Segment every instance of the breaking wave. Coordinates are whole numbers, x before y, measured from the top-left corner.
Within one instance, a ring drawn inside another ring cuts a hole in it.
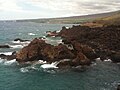
[[[28,33],[28,35],[33,36],[37,34],[32,33]]]
[[[29,44],[30,42],[31,41],[26,41],[22,42],[18,40],[19,41],[12,41],[12,43],[17,44]]]
[[[0,52],[0,54],[8,55],[12,55],[13,52]]]
[[[54,62],[50,64],[45,64],[41,65],[41,68],[47,69],[58,68],[57,66],[58,62]]]
[[[14,65],[12,64],[18,65],[18,61],[17,63],[16,59],[10,60],[9,61],[4,59],[0,59],[0,63],[4,64],[5,65]]]
[[[10,45],[10,47],[15,48],[22,48],[26,45]]]

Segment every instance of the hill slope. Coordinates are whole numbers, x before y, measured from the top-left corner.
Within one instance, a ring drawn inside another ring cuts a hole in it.
[[[120,25],[120,11],[117,12],[110,16],[98,19],[93,22],[98,23],[106,25]]]
[[[80,24],[81,23],[93,21],[99,18],[105,18],[113,15],[119,12],[120,11],[116,11],[114,12],[105,13],[97,14],[90,15],[80,16],[75,16],[69,17],[55,18],[51,18],[41,19],[37,19],[23,20],[21,21],[27,21],[41,23],[47,23],[60,24]]]

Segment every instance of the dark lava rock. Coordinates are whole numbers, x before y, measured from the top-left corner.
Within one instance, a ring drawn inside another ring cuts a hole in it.
[[[48,36],[61,36],[63,39],[63,43],[64,41],[65,45],[61,44],[57,45],[59,46],[55,46],[45,43],[45,41],[44,40],[35,38],[29,45],[21,49],[16,55],[16,57],[17,61],[22,62],[40,60],[44,60],[50,63],[57,61],[61,63],[58,64],[58,67],[70,67],[74,66],[75,67],[80,65],[84,66],[85,65],[90,65],[93,60],[99,57],[102,59],[111,58],[113,62],[120,62],[120,52],[119,54],[120,46],[120,26],[113,26],[99,27],[91,28],[87,26],[73,26],[72,28],[66,29],[64,26],[61,31],[61,32],[58,33],[54,32],[48,32],[46,33],[50,35]],[[62,59],[70,59],[70,61],[65,61]],[[72,47],[72,49],[71,49],[68,47]],[[111,52],[114,51],[114,53]]]
[[[0,48],[10,48],[10,46],[8,45],[0,45]]]
[[[29,45],[23,48],[17,53],[16,57],[17,61],[21,62],[32,61],[40,59],[42,59],[41,54],[40,56],[41,52],[40,54],[41,50],[40,52],[41,48],[43,48],[47,45],[49,44],[44,43],[46,42],[40,39],[35,38]]]
[[[63,38],[63,41],[65,44],[70,44],[71,43],[74,47],[76,49],[76,51],[80,51],[81,52],[82,51],[83,54],[85,54],[86,57],[90,59],[95,59],[96,57],[101,57],[102,60],[106,59],[107,58],[111,57],[112,60],[116,62],[120,62],[119,60],[119,54],[117,53],[116,54],[109,54],[107,51],[112,52],[112,51],[119,52],[120,49],[120,37],[119,36],[120,36],[120,25],[110,25],[110,26],[103,26],[103,27],[94,27],[94,28],[92,28],[87,26],[74,26],[72,28],[66,29],[64,28],[61,30],[61,32],[59,33],[59,36],[61,36]],[[84,49],[84,51],[81,49],[81,45],[87,45],[82,47],[83,49],[84,47],[87,48],[86,46],[90,47],[90,48],[88,48],[89,49],[88,51],[86,51],[87,49]],[[91,51],[89,51],[91,47],[93,49],[93,51],[91,50]],[[75,41],[75,43],[72,43],[73,41]],[[81,45],[77,44],[80,43]],[[77,41],[78,43],[76,43]],[[114,55],[112,56],[112,55]],[[85,52],[84,52],[85,51]],[[97,51],[97,52],[96,51]]]
[[[11,60],[16,59],[16,52],[13,52],[12,55],[10,55],[0,54],[0,58],[2,59]]]
[[[113,52],[115,53],[111,54],[110,59],[115,63],[120,62],[120,52]]]
[[[17,54],[17,60],[21,62],[27,61],[42,60],[40,59],[45,60],[49,62],[57,61],[63,59],[72,59],[76,56],[64,45],[61,45],[55,46],[45,43],[45,41],[35,38],[37,39],[35,39],[27,46],[21,49]]]
[[[93,60],[97,58],[96,52],[90,47],[88,45],[84,45],[76,41],[72,41],[72,43],[74,50],[78,52],[82,52],[85,56],[91,60]]]
[[[120,90],[120,85],[118,85],[117,90]]]
[[[52,46],[52,45],[44,48],[43,50],[42,48],[42,52],[41,52],[44,58],[45,56],[49,61],[54,62],[52,61],[57,61],[63,59],[71,59],[75,58],[75,55],[64,45],[61,44],[57,46]]]
[[[24,40],[19,38],[15,38],[17,39],[14,39],[14,41],[18,41],[23,42],[30,41],[28,40]]]

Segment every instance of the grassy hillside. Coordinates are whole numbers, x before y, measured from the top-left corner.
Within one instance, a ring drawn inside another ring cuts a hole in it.
[[[23,20],[21,21],[27,21],[39,23],[47,23],[60,24],[78,24],[88,22],[93,21],[99,18],[103,18],[103,19],[107,17],[111,16],[119,12],[117,11],[115,12],[104,13],[98,14],[89,15],[81,16],[77,16],[67,17],[57,18],[53,18],[39,19]]]
[[[117,12],[110,16],[102,18],[100,18],[94,21],[96,23],[98,23],[106,25],[120,25],[120,11],[117,11]]]

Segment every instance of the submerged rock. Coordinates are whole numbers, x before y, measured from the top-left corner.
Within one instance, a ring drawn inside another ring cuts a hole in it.
[[[19,38],[15,38],[17,39],[14,39],[14,41],[18,41],[22,42],[31,41],[29,40],[24,40]]]
[[[8,60],[11,60],[16,59],[16,51],[14,52],[10,55],[0,54],[0,58]]]
[[[0,45],[0,48],[10,48],[10,46],[8,45]]]

